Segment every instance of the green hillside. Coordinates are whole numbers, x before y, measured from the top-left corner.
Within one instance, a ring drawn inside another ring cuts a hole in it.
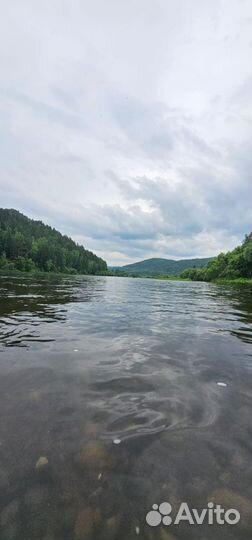
[[[214,260],[210,261],[206,267],[201,269],[197,269],[193,268],[185,270],[181,275],[181,277],[191,279],[197,281],[209,281],[221,279],[227,280],[240,279],[252,279],[252,232],[248,235],[246,235],[242,245],[227,253],[220,253]]]
[[[0,209],[0,270],[5,271],[15,270],[26,271],[38,271],[89,274],[101,273],[107,270],[107,266],[106,262],[81,246],[77,244],[70,238],[62,234],[53,228],[39,221],[33,220],[25,216],[16,210],[10,209]]]
[[[212,258],[202,258],[179,260],[173,260],[162,258],[152,258],[145,260],[141,261],[131,264],[120,267],[118,270],[125,272],[129,274],[137,274],[149,276],[160,275],[168,275],[173,276],[178,275],[188,268],[200,268],[205,267]]]

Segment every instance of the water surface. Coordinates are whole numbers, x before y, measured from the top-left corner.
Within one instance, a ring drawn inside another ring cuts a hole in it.
[[[252,540],[252,523],[252,288],[244,286],[221,286],[212,284],[105,277],[48,277],[42,278],[1,276],[0,284],[0,540],[129,540],[133,539],[162,540]],[[170,501],[174,513],[185,500],[191,508],[205,508],[208,501],[239,509],[243,518],[237,526],[191,526],[186,523],[178,525],[151,527],[146,524],[145,517],[152,504]],[[46,457],[49,464],[39,468],[35,465],[40,457]]]

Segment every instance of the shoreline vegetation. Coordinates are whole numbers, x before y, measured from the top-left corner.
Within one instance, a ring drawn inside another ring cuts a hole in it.
[[[252,232],[248,235],[246,235],[241,245],[229,252],[225,253],[220,253],[216,258],[209,262],[205,268],[189,269],[181,273],[181,278],[188,278],[194,281],[207,281],[205,282],[218,281],[246,282],[252,280]]]
[[[116,277],[136,279],[146,279],[166,281],[189,282],[196,281],[189,278],[185,278],[180,276],[153,276],[131,275],[133,274],[126,275],[118,273],[108,272],[92,274],[72,274],[61,272],[35,271],[36,272],[21,271],[16,269],[9,271],[7,271],[1,268],[0,271],[0,276],[6,277],[11,276],[18,276],[47,277],[51,278],[76,276],[83,277],[92,275],[99,277]],[[218,284],[231,284],[252,285],[252,278],[236,278],[232,279],[224,278],[220,278],[211,280],[211,283]],[[196,280],[199,282],[207,282],[204,280]]]
[[[12,209],[0,209],[0,275],[13,275],[28,274],[36,276],[79,275],[93,275],[181,281],[198,281],[220,283],[252,284],[252,233],[246,235],[242,244],[229,252],[220,254],[215,258],[211,259],[204,267],[195,267],[186,269],[178,275],[153,274],[149,275],[139,273],[127,272],[122,269],[108,269],[107,264],[104,260],[77,244],[73,240],[40,221],[35,221]]]

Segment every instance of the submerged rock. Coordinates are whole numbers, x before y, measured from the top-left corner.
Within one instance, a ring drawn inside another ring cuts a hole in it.
[[[74,530],[76,540],[89,540],[93,533],[95,528],[98,523],[100,519],[100,513],[99,509],[93,509],[92,507],[88,507],[80,512],[77,517]]]
[[[35,466],[36,470],[40,470],[45,469],[48,465],[49,462],[48,461],[47,457],[45,457],[41,456],[37,461]]]
[[[64,510],[63,521],[64,527],[65,527],[69,530],[70,530],[74,529],[76,518],[77,511],[75,506],[71,506],[67,505]]]
[[[144,540],[178,540],[178,537],[168,530],[168,528],[159,526],[161,527],[160,528],[152,527],[154,528],[150,527],[145,528],[144,533]]]
[[[16,522],[15,522],[8,524],[9,525],[5,528],[4,529],[4,534],[3,539],[1,535],[1,540],[16,540],[17,538],[17,526]]]
[[[41,398],[41,392],[37,390],[32,390],[34,391],[31,391],[30,395],[30,399],[35,402],[38,402]]]
[[[97,423],[93,422],[88,422],[86,426],[86,427],[85,431],[87,436],[91,438],[89,439],[94,439],[98,434],[100,430],[99,426]]]
[[[120,525],[120,516],[118,515],[114,515],[107,519],[105,525],[106,538],[109,540],[116,540],[118,537],[118,533]]]
[[[176,540],[176,538],[173,534],[169,532],[164,529],[161,529],[159,539],[162,540]]]
[[[55,536],[51,533],[50,532],[46,534],[43,538],[43,540],[55,540]]]
[[[25,495],[24,500],[25,504],[30,508],[33,510],[48,503],[48,497],[49,495],[47,487],[39,485],[40,486],[35,486],[29,489],[28,490]]]
[[[19,509],[19,504],[17,500],[14,500],[5,507],[2,511],[0,515],[0,526],[3,531],[4,536],[2,537],[7,540],[12,540],[16,539],[17,527],[17,516]]]
[[[207,499],[215,504],[220,504],[226,510],[233,508],[239,511],[241,518],[240,523],[236,526],[246,529],[251,529],[252,525],[252,501],[251,501],[235,492],[227,489],[220,489],[214,491]]]
[[[6,489],[9,485],[9,479],[7,471],[2,468],[0,468],[0,490],[2,491]]]
[[[83,447],[77,457],[77,463],[90,469],[99,469],[99,471],[106,469],[112,468],[115,462],[113,455],[108,453],[106,449],[100,443],[95,441]]]
[[[15,518],[18,512],[19,508],[19,504],[17,500],[13,500],[13,501],[6,506],[5,506],[0,515],[0,525],[3,526],[4,526],[12,522]]]

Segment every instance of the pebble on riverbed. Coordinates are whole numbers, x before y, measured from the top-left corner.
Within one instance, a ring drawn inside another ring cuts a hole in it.
[[[3,492],[8,487],[9,483],[9,476],[6,470],[2,467],[0,467],[0,492]]]
[[[24,499],[24,501],[25,505],[33,511],[35,511],[44,506],[48,504],[49,494],[48,489],[46,486],[40,485],[36,485],[34,486],[29,488],[25,494]]]
[[[160,534],[160,535],[159,539],[162,540],[176,540],[177,537],[176,537],[171,533],[163,529],[161,529]]]
[[[217,385],[221,387],[227,387],[227,384],[223,382],[217,382]]]
[[[97,524],[100,520],[100,513],[99,509],[95,509],[91,507],[87,507],[80,512],[77,517],[74,530],[75,534],[75,538],[78,540],[89,540],[92,535]]]
[[[241,518],[240,522],[235,526],[248,531],[251,533],[252,523],[252,502],[243,496],[231,490],[227,489],[217,489],[208,497],[208,501],[212,501],[215,505],[219,504],[225,508],[232,508],[237,510],[240,512]]]
[[[115,464],[115,460],[113,455],[107,451],[103,445],[96,441],[88,444],[82,448],[78,455],[76,459],[77,464],[87,467],[90,470],[98,470],[100,473],[107,469],[111,469]]]
[[[8,504],[2,511],[0,515],[0,527],[3,532],[3,538],[10,539],[10,540],[18,537],[16,536],[17,528],[17,521],[16,521],[19,508],[19,504],[17,500],[14,500]]]
[[[114,515],[107,519],[105,523],[105,528],[104,530],[106,539],[111,540],[115,540],[118,538],[118,534],[120,526],[120,516],[118,515]]]
[[[30,399],[35,402],[37,402],[41,399],[41,395],[40,391],[36,390],[32,390],[30,393]]]
[[[44,469],[48,466],[48,462],[49,463],[47,458],[43,456],[41,456],[37,461],[35,466],[36,470],[40,470]]]
[[[2,527],[8,524],[11,524],[15,519],[19,509],[19,505],[18,500],[13,500],[13,501],[8,504],[8,505],[4,507],[0,515],[0,524]]]
[[[47,533],[46,536],[43,537],[43,540],[55,540],[55,536],[51,533]]]

